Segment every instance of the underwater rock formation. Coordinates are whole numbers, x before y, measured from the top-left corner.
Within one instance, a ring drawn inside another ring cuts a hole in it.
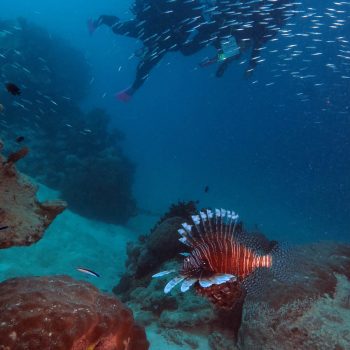
[[[256,343],[270,349],[281,349],[281,343],[284,350],[301,349],[318,349],[322,350],[331,349],[344,350],[350,348],[350,246],[329,242],[301,246],[298,250],[298,256],[295,262],[299,268],[296,273],[292,284],[282,285],[276,281],[270,280],[265,288],[269,292],[263,294],[257,299],[249,301],[245,306],[245,313],[239,343],[242,348],[249,349]]]
[[[178,288],[168,294],[164,294],[164,287],[168,279],[151,279],[150,275],[158,271],[178,269],[177,248],[171,241],[170,234],[177,236],[175,225],[183,221],[179,218],[168,219],[152,230],[149,236],[143,236],[137,244],[128,246],[129,263],[127,273],[113,291],[134,310],[135,316],[143,325],[156,328],[159,335],[177,345],[189,346],[194,349],[200,349],[200,345],[195,341],[189,345],[188,340],[202,334],[211,334],[207,339],[207,347],[214,350],[254,349],[289,350],[296,349],[315,350],[331,349],[344,350],[350,348],[350,332],[348,326],[350,322],[350,245],[327,242],[294,247],[289,263],[294,267],[292,278],[287,282],[282,283],[274,279],[270,273],[263,274],[254,294],[242,295],[243,301],[232,305],[232,310],[216,308],[206,299],[201,297],[201,289],[195,286],[185,293],[181,293]],[[147,257],[151,256],[150,243],[161,232],[165,232],[161,242],[163,247],[173,246],[173,250],[167,250],[169,257],[165,263],[163,252],[157,257],[141,259],[142,253]],[[232,300],[236,301],[240,290],[226,283],[227,289],[211,287],[214,297],[216,292],[232,294]],[[277,242],[266,240],[263,250],[270,251]],[[172,233],[161,228],[170,220],[173,225],[167,226]],[[144,271],[138,276],[132,276],[131,271]],[[243,306],[242,320],[240,313]]]
[[[159,221],[151,230],[149,235],[144,235],[140,236],[138,242],[128,242],[127,251],[128,258],[126,262],[127,271],[121,278],[120,283],[114,288],[117,294],[122,293],[124,297],[127,291],[131,291],[139,285],[143,285],[147,284],[149,274],[153,272],[164,262],[175,257],[184,250],[183,244],[178,241],[178,237],[177,230],[184,221],[189,220],[190,216],[196,213],[196,207],[193,201],[187,202],[179,202],[170,206],[168,212],[163,215]]]
[[[53,201],[41,203],[35,197],[37,190],[27,179],[16,170],[14,163],[27,154],[27,150],[22,149],[11,154],[6,158],[0,154],[0,225],[2,228],[0,231],[0,248],[7,248],[13,246],[31,245],[41,239],[46,229],[59,213],[60,214],[65,208],[67,203],[60,201]],[[4,144],[0,139],[0,152]]]
[[[79,214],[93,218],[123,225],[131,216],[135,215],[137,206],[132,191],[135,167],[125,155],[121,146],[124,136],[118,129],[110,128],[110,117],[101,109],[94,109],[87,113],[83,112],[78,104],[87,94],[91,80],[91,76],[88,64],[83,54],[62,39],[50,34],[46,30],[23,19],[15,21],[0,21],[0,74],[4,82],[10,81],[18,84],[22,92],[20,96],[13,96],[0,89],[0,99],[3,109],[0,118],[0,137],[12,146],[19,135],[25,138],[23,143],[33,151],[20,164],[20,169],[40,182],[61,192],[63,199],[67,201],[71,209]]]
[[[170,206],[168,210],[160,219],[155,226],[151,231],[151,232],[155,230],[160,224],[170,218],[178,217],[182,219],[185,223],[186,222],[191,220],[191,215],[195,215],[197,213],[196,202],[192,201],[179,201],[178,203],[174,203]]]
[[[149,346],[144,330],[134,322],[132,312],[113,296],[100,293],[98,289],[89,283],[75,280],[67,276],[56,276],[52,277],[42,277],[16,278],[0,283],[0,348],[17,350],[24,349],[32,350],[43,349],[60,349],[84,350],[88,349],[115,350],[147,350]]]

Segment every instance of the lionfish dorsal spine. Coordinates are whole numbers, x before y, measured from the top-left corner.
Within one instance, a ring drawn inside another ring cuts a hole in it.
[[[215,224],[214,231],[217,232],[218,230],[218,229],[220,222],[221,213],[219,209],[215,208]]]
[[[205,211],[201,211],[200,214],[200,216],[202,220],[202,224],[204,229],[205,234],[205,238],[206,237],[208,241],[212,235],[212,230],[210,220],[211,222],[211,220]]]
[[[212,222],[213,214],[211,210],[207,209],[206,212],[206,214],[208,218],[209,231],[211,235],[213,235],[213,231]]]
[[[195,245],[197,241],[192,234],[192,229],[193,225],[190,225],[186,223],[182,223],[182,228],[178,229],[178,233],[179,233],[181,237],[179,240],[182,243],[191,247],[195,246]]]

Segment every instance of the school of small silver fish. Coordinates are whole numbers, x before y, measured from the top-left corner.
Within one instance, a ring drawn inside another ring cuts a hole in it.
[[[227,26],[241,26],[243,30],[251,25],[249,18],[249,7],[260,3],[259,10],[262,17],[262,24],[275,31],[277,35],[267,41],[265,45],[260,48],[260,55],[255,58],[258,63],[265,65],[264,70],[268,73],[258,78],[252,77],[249,83],[267,88],[271,86],[285,83],[287,76],[291,85],[300,86],[299,90],[292,89],[293,96],[302,103],[310,103],[310,94],[302,87],[306,84],[322,96],[325,104],[318,107],[322,110],[340,114],[349,114],[350,110],[349,86],[350,82],[350,47],[349,43],[350,29],[350,1],[325,1],[317,3],[317,8],[310,5],[312,1],[298,2],[281,2],[281,10],[285,10],[288,15],[286,23],[279,27],[273,22],[269,23],[269,9],[280,0],[264,0],[236,1],[226,0],[219,3],[226,5],[226,11],[231,12],[232,20]],[[49,101],[51,105],[50,113],[57,113],[56,108],[62,101],[69,100],[70,96],[47,96],[37,90],[37,98],[33,100],[27,100],[24,93],[13,101],[13,106],[33,112],[34,121],[39,120],[48,113],[40,107]],[[215,1],[200,1],[208,20],[214,15],[218,15],[218,7]],[[10,63],[12,67],[25,74],[32,74],[31,70],[20,60],[15,60],[22,55],[20,51],[15,50],[14,60]],[[0,30],[0,36],[11,35],[22,28],[16,26],[11,30]],[[49,70],[47,63],[42,57],[37,57],[38,64],[45,70]],[[195,23],[191,30],[196,31],[196,18],[188,18],[187,23]],[[242,12],[248,13],[247,20],[240,22]],[[333,100],[336,95],[341,97],[342,104]],[[6,59],[6,52],[0,51],[0,58]],[[0,119],[0,125],[6,127],[6,119]],[[83,134],[88,134],[91,130],[78,130]],[[0,114],[5,112],[4,106],[0,105]],[[167,16],[176,16],[170,11],[166,11]],[[164,38],[165,33],[158,33],[159,37]],[[7,77],[2,75],[1,80],[6,81]],[[168,0],[169,4],[175,0]],[[188,0],[189,3],[197,0]],[[93,84],[93,78],[89,84]],[[333,89],[334,93],[328,93]],[[119,66],[118,71],[123,67]],[[238,16],[239,20],[234,20]],[[67,123],[66,127],[71,127]],[[246,63],[242,60],[242,64]]]

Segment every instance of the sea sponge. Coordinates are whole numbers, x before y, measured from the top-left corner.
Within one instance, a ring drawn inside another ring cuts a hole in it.
[[[98,289],[89,283],[75,280],[67,276],[56,276],[52,277],[35,277],[10,279],[0,284],[0,349],[25,350],[49,349],[54,350],[87,350],[147,350],[149,346],[144,330],[134,322],[132,312],[113,296],[100,293]]]

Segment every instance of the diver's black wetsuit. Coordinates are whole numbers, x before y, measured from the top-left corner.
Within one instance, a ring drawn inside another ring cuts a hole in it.
[[[268,1],[263,1],[254,3],[250,6],[245,8],[237,18],[241,23],[239,27],[235,26],[234,29],[234,35],[240,48],[245,48],[247,45],[251,47],[250,59],[246,71],[247,76],[251,75],[258,63],[261,55],[261,50],[266,43],[276,36],[281,28],[292,15],[292,11],[295,7],[292,0],[279,0],[274,2]]]
[[[250,47],[251,52],[246,74],[250,75],[257,65],[261,54],[260,51],[264,44],[277,35],[278,31],[290,16],[293,5],[291,0],[279,0],[275,2],[266,1],[252,2],[248,2],[242,6],[242,2],[232,2],[225,0],[216,0],[212,11],[207,10],[207,19],[206,23],[199,27],[197,34],[188,45],[182,48],[183,54],[191,54],[208,45],[213,45],[220,54],[222,42],[233,36],[236,40],[238,46],[241,52]],[[231,62],[241,58],[241,53],[221,61],[215,76],[221,77]]]
[[[186,0],[167,1],[161,0],[146,0],[142,1],[137,1],[134,6],[135,19],[124,22],[120,22],[117,17],[103,15],[93,24],[97,27],[103,24],[111,27],[114,33],[139,39],[144,43],[143,54],[137,68],[136,77],[132,85],[128,90],[128,94],[133,94],[136,90],[140,88],[147,78],[151,70],[164,56],[169,51],[176,51],[180,50],[190,35],[192,30],[201,25],[204,21],[201,15],[201,9],[198,7],[197,0],[190,2]]]
[[[169,51],[179,51],[186,56],[194,54],[203,48],[210,45],[214,46],[220,54],[222,48],[222,42],[233,36],[236,40],[241,52],[250,46],[251,54],[246,73],[250,74],[255,68],[259,61],[260,51],[264,44],[277,34],[278,30],[284,23],[290,15],[287,10],[292,0],[280,0],[273,2],[265,0],[256,2],[252,1],[242,6],[242,2],[233,2],[226,0],[216,0],[214,7],[197,0],[135,0],[133,10],[136,18],[121,23],[116,16],[102,16],[93,24],[97,27],[103,24],[108,26],[117,34],[142,40],[144,46],[142,56],[137,68],[136,77],[132,85],[127,91],[127,95],[132,95],[146,80],[151,70],[164,56]],[[221,77],[231,62],[240,58],[242,54],[238,53],[221,61],[215,75]]]

